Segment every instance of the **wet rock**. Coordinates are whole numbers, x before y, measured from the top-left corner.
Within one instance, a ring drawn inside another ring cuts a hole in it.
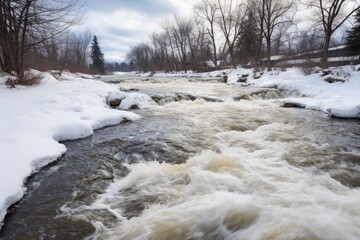
[[[131,109],[140,109],[140,108],[137,104],[133,104],[130,108]]]
[[[268,89],[261,89],[248,94],[239,95],[239,96],[233,98],[235,102],[236,101],[245,100],[264,99],[277,99],[284,98],[290,96],[299,96],[299,93],[295,91],[286,91],[279,89],[274,89],[270,88]]]
[[[109,104],[110,106],[115,108],[116,107],[120,106],[122,99],[116,99],[109,101]]]
[[[197,99],[198,98],[194,96],[186,93],[175,93],[171,94],[165,95],[160,94],[154,95],[150,97],[158,104],[161,105],[165,105],[166,103],[182,101],[193,101]]]
[[[208,102],[222,102],[224,101],[218,98],[210,97],[206,96],[202,96],[197,99],[202,99]]]
[[[241,76],[237,81],[237,82],[246,83],[247,81],[247,79],[249,75],[248,74],[245,74],[241,75]]]
[[[255,74],[253,77],[253,79],[260,79],[261,77],[261,75]]]
[[[137,88],[131,88],[127,89],[129,88],[120,87],[119,90],[123,92],[130,92],[139,91],[139,89]]]
[[[303,108],[300,104],[291,102],[283,102],[281,106],[281,107],[286,108]]]
[[[334,77],[335,76],[327,76],[329,77],[325,77],[324,80],[325,81],[329,83],[335,83],[338,82],[343,83],[347,82],[343,79]]]
[[[215,97],[205,96],[194,96],[190,94],[184,93],[175,93],[171,94],[165,95],[160,94],[154,95],[150,97],[159,105],[164,105],[171,102],[188,101],[194,101],[197,99],[201,99],[208,102],[222,102],[224,101],[220,99]]]
[[[116,93],[111,93],[107,96],[106,101],[109,106],[114,108],[119,107],[122,101],[122,100],[126,98],[127,94],[122,92],[114,92]]]
[[[324,77],[325,76],[332,74],[332,71],[328,69],[324,69],[322,72],[322,74],[320,76]]]
[[[228,79],[228,76],[226,75],[224,75],[223,78],[224,83],[227,83]]]
[[[253,98],[251,96],[247,95],[241,95],[243,96],[235,97],[234,96],[234,101],[246,100],[249,101],[253,100]]]
[[[124,124],[128,122],[130,122],[130,120],[125,118],[123,118],[120,123],[120,124]]]

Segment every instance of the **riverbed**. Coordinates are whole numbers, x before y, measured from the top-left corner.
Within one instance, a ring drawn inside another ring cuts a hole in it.
[[[280,108],[280,98],[297,93],[275,92],[256,94],[261,89],[224,84],[215,79],[177,78],[129,78],[125,76],[110,76],[103,79],[124,90],[137,91],[164,100],[152,104],[148,108],[130,110],[142,116],[140,120],[98,130],[93,136],[86,139],[66,142],[67,152],[62,158],[30,177],[27,182],[28,194],[12,208],[0,233],[0,239],[360,239],[360,121],[333,119],[323,113],[295,108]],[[184,101],[170,97],[179,95],[189,97]],[[252,95],[251,100],[241,97]]]

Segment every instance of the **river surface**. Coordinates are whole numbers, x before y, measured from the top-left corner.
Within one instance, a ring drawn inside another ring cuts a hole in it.
[[[226,85],[215,80],[152,78],[133,79],[112,76],[104,79],[123,89],[131,89],[154,96],[160,101],[145,109],[131,110],[142,116],[140,120],[98,130],[89,138],[64,143],[68,150],[63,157],[29,178],[26,185],[29,193],[11,209],[0,232],[0,239],[151,239],[155,240],[170,239],[298,239],[339,239],[350,240],[360,239],[360,121],[332,119],[323,113],[294,108],[280,108],[279,98],[292,93],[284,93],[271,90],[267,93],[254,88]],[[179,95],[190,96],[187,101],[175,101]],[[250,100],[234,100],[257,92]]]

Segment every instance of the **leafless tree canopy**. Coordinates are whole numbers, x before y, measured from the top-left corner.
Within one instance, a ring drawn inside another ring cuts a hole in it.
[[[328,51],[333,33],[341,27],[348,18],[360,8],[358,1],[354,0],[310,0],[307,5],[313,10],[314,22],[320,25],[323,31],[324,35],[323,54],[323,58],[322,62],[324,67],[328,67]]]
[[[359,0],[200,0],[198,4],[194,6],[194,16],[189,18],[178,16],[163,21],[159,32],[150,34],[148,42],[140,43],[133,47],[127,56],[131,70],[135,67],[142,71],[154,71],[158,70],[173,71],[204,71],[218,69],[225,67],[236,67],[240,63],[245,64],[250,63],[255,66],[266,64],[269,71],[272,67],[271,55],[287,55],[296,53],[323,49],[323,66],[327,67],[328,50],[333,40],[333,33],[341,27],[359,7]],[[24,80],[24,69],[31,66],[40,69],[62,69],[66,68],[77,71],[87,71],[88,46],[92,36],[91,32],[73,33],[68,29],[75,24],[80,23],[83,16],[82,5],[84,0],[0,0],[0,66],[2,70],[17,75],[19,81]],[[307,20],[311,20],[315,23],[315,27],[299,31],[295,25],[295,18],[299,5],[314,12]]]
[[[296,0],[248,0],[248,6],[249,10],[254,15],[257,22],[258,28],[261,33],[260,38],[265,40],[266,46],[266,50],[267,64],[268,70],[271,70],[271,58],[270,60],[271,52],[271,44],[273,36],[276,31],[280,31],[285,26],[293,23],[293,18],[296,11]]]
[[[31,50],[36,49],[39,45],[49,41],[65,31],[71,26],[80,22],[83,14],[80,10],[83,4],[78,0],[0,0],[0,39],[1,57],[0,61],[2,69],[7,72],[15,72],[20,81],[23,80],[25,65],[25,54]]]

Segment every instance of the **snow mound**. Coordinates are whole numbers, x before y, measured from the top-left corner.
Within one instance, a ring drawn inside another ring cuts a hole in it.
[[[345,81],[330,83],[324,81],[324,77],[330,76],[323,76],[319,73],[304,76],[300,69],[294,68],[288,70],[277,75],[271,75],[267,72],[259,79],[250,80],[249,82],[259,87],[268,88],[276,88],[288,91],[297,91],[301,95],[306,97],[284,99],[286,102],[290,102],[308,109],[311,109],[325,112],[331,116],[343,118],[360,118],[360,95],[358,92],[360,88],[360,71],[353,71],[350,66],[347,66],[330,69],[332,76],[338,79],[342,79]]]
[[[106,126],[118,124],[124,120],[136,120],[141,117],[131,112],[123,111],[109,108],[106,102],[106,98],[110,93],[123,94],[114,87],[99,81],[69,77],[73,81],[58,81],[49,73],[43,73],[32,70],[34,74],[42,75],[42,82],[36,87],[20,87],[13,89],[8,88],[4,85],[0,85],[0,110],[1,114],[0,125],[0,227],[9,206],[19,200],[27,190],[23,186],[26,178],[35,171],[60,157],[66,151],[66,147],[58,141],[71,140],[90,136],[95,130]],[[128,104],[140,103],[144,105],[147,99],[145,96],[139,96],[127,95]]]

